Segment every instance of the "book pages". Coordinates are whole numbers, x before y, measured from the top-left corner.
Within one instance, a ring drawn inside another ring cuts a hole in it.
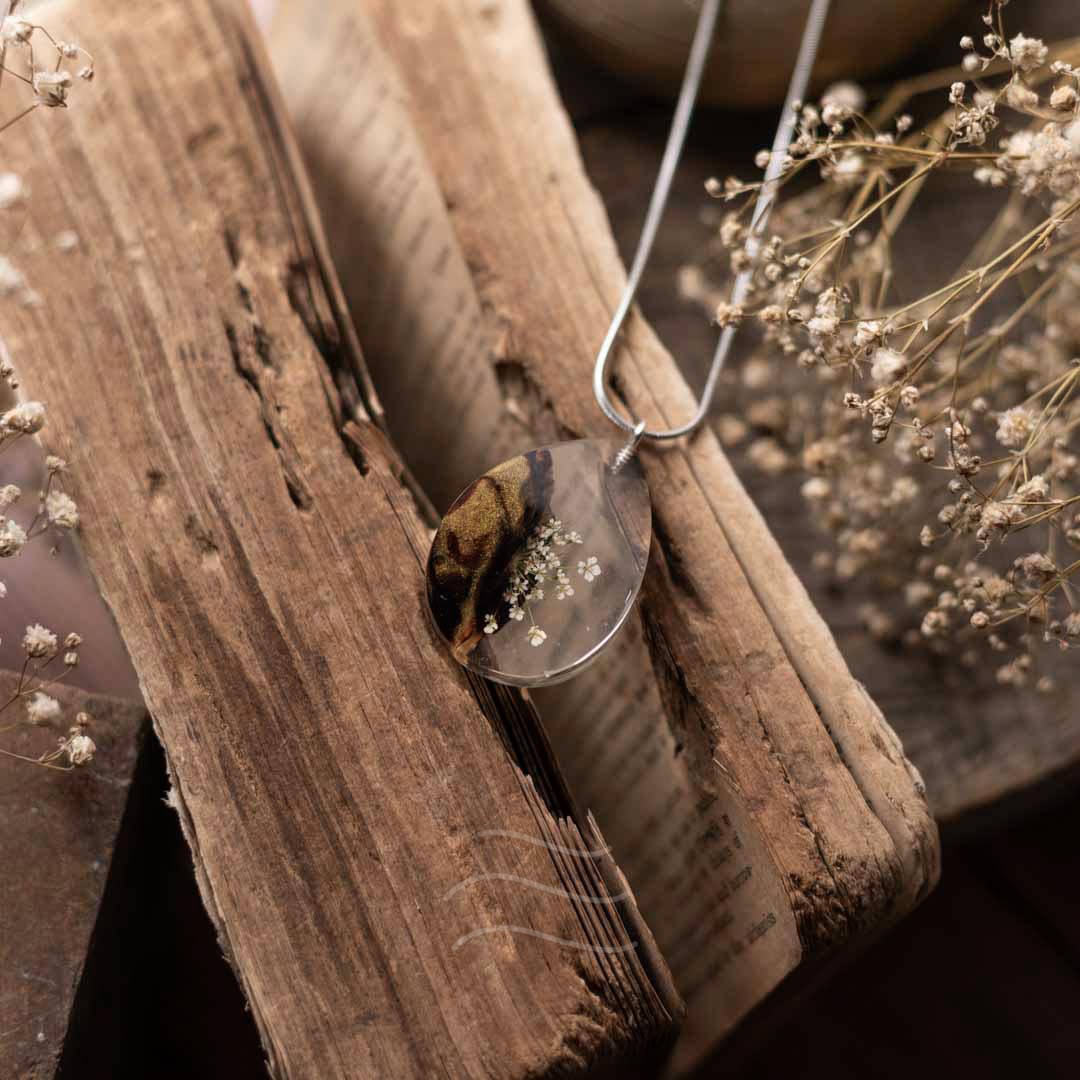
[[[680,746],[666,722],[638,619],[631,619],[612,651],[581,676],[561,686],[533,692],[563,772],[576,798],[594,813],[687,1003],[687,1013],[669,1070],[674,1077],[697,1066],[740,1020],[799,963],[801,952],[795,921],[779,871],[741,793],[716,768],[690,759],[693,748]]]

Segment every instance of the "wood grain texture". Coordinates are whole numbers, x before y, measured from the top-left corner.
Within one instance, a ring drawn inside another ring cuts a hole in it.
[[[378,414],[244,4],[213,0],[144,0],[137,9],[94,0],[67,10],[72,29],[98,59],[99,80],[62,124],[23,125],[6,144],[10,162],[35,190],[25,230],[42,242],[22,262],[46,303],[8,314],[9,340],[27,388],[50,403],[56,450],[81,463],[75,477],[88,559],[124,637],[166,752],[202,895],[247,996],[275,1077],[541,1077],[641,1055],[666,1040],[677,1003],[639,919],[604,861],[568,853],[603,846],[585,821],[575,825],[531,708],[519,697],[470,686],[436,639],[424,609],[422,561],[429,540],[400,462],[378,423]],[[60,228],[76,230],[78,252],[57,257],[46,242]]]
[[[358,256],[348,256],[349,227],[371,212],[372,179],[350,164],[340,132],[370,116],[358,90],[377,47],[395,60],[399,78],[384,93],[387,102],[404,102],[445,200],[454,239],[471,277],[483,324],[473,340],[475,385],[501,393],[499,410],[460,425],[430,484],[465,483],[453,447],[472,457],[477,446],[544,442],[607,432],[589,392],[592,357],[622,288],[624,273],[601,202],[586,178],[571,127],[556,95],[525,0],[335,0],[313,21],[293,2],[276,28],[276,63],[337,251],[347,294],[356,311],[365,307]],[[937,874],[937,836],[916,779],[878,710],[851,676],[826,628],[708,430],[686,444],[641,454],[654,502],[654,545],[641,610],[669,720],[706,793],[722,776],[740,790],[773,851],[807,952],[851,942],[905,912],[932,886]],[[617,365],[617,394],[653,424],[668,424],[693,412],[692,394],[647,322],[633,315]],[[375,356],[374,377],[391,387],[421,371],[450,397],[460,373],[441,374],[420,356]],[[440,427],[437,414],[397,430],[406,458]],[[379,270],[401,276],[411,264],[405,245]]]
[[[63,714],[45,728],[29,726],[20,701],[4,712],[5,724],[14,721],[3,737],[5,749],[36,758],[66,732],[80,710],[92,715],[90,732],[99,750],[94,761],[73,772],[59,772],[0,755],[0,1070],[0,1074],[22,1080],[46,1080],[56,1074],[72,1024],[92,939],[98,922],[142,742],[150,723],[142,705],[59,686],[49,692],[60,701]],[[19,674],[0,671],[0,700],[9,701],[19,684]]]

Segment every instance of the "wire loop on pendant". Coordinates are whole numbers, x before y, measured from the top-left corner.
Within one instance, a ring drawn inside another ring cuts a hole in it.
[[[669,135],[624,291],[594,363],[593,390],[602,412],[621,429],[634,435],[630,457],[643,437],[664,442],[690,434],[703,422],[710,408],[720,374],[735,337],[736,327],[728,326],[722,331],[696,412],[686,424],[666,429],[650,429],[624,416],[610,399],[606,383],[614,346],[631,307],[658,232],[689,126],[715,30],[725,0],[703,0]],[[774,200],[776,183],[785,165],[796,122],[796,103],[804,100],[831,0],[813,0],[811,5],[768,164],[753,211],[745,248],[752,261],[757,254],[761,236]],[[753,275],[753,266],[736,276],[731,293],[731,304],[740,306],[748,294]]]
[[[610,465],[610,470],[613,474],[619,472],[634,456],[645,434],[646,426],[644,420],[639,420],[632,429],[630,438],[624,446],[617,452]]]

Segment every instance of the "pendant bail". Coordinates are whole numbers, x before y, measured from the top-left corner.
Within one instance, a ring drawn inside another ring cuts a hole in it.
[[[646,431],[646,424],[644,420],[639,420],[634,427],[630,438],[615,456],[610,466],[611,473],[616,474],[634,457]]]

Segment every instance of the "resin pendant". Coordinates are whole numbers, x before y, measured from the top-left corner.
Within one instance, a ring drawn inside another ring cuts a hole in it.
[[[644,575],[651,534],[651,506],[646,481],[636,457],[620,461],[621,444],[613,440],[578,440],[529,451],[492,468],[468,487],[447,511],[433,542],[427,566],[427,595],[434,623],[458,663],[493,681],[524,687],[558,683],[584,669],[612,639],[632,609]]]

